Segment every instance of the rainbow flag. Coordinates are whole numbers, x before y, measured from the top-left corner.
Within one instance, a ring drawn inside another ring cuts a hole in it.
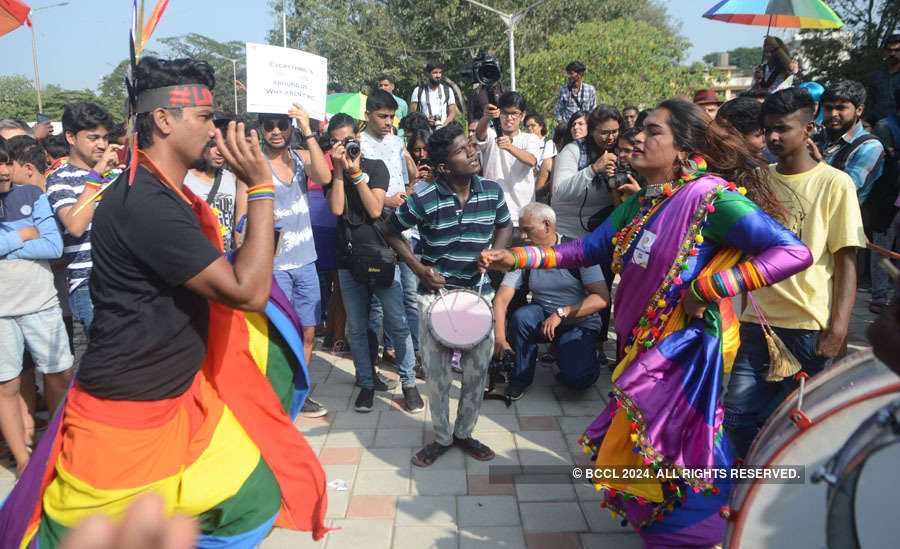
[[[303,354],[301,325],[286,297],[274,282],[265,314],[243,313],[210,301],[210,320],[206,360],[189,390],[174,398],[155,401],[117,401],[94,398],[75,383],[34,453],[28,467],[0,509],[0,548],[45,548],[58,546],[68,530],[93,513],[121,517],[134,500],[150,490],[163,496],[168,513],[194,515],[201,529],[198,547],[256,547],[274,526],[309,531],[318,540],[329,530],[323,525],[327,506],[325,474],[313,450],[293,423],[309,391],[309,377]],[[186,189],[181,190],[192,206],[207,237],[222,249],[218,223],[209,207]]]

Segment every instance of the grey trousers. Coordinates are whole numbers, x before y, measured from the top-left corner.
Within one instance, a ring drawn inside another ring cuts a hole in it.
[[[427,314],[429,307],[440,295],[440,294],[418,295],[420,352],[426,375],[426,382],[429,398],[429,404],[436,441],[443,445],[450,445],[453,441],[453,434],[462,439],[469,438],[478,419],[487,380],[488,366],[493,352],[494,340],[493,328],[485,340],[472,349],[462,351],[459,364],[463,370],[461,391],[455,425],[451,431],[449,411],[452,376],[451,361],[454,350],[444,346],[435,339],[429,327]]]

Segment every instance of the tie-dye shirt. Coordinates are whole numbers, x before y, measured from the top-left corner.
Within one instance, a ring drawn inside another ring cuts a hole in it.
[[[288,270],[298,268],[316,261],[317,257],[315,249],[307,196],[308,192],[304,161],[296,151],[291,151],[291,155],[294,160],[294,175],[292,181],[288,183],[281,181],[273,171],[273,182],[275,186],[275,198],[274,205],[275,227],[282,231],[280,253],[274,257],[274,270]]]

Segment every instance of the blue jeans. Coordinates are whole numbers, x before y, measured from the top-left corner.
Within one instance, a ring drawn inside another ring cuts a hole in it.
[[[780,382],[767,382],[765,378],[769,368],[769,352],[761,325],[753,323],[740,323],[740,347],[734,363],[727,391],[724,398],[725,418],[725,429],[735,449],[735,456],[744,458],[761,426],[782,400],[798,387],[798,382],[792,379],[786,379]],[[820,331],[773,327],[774,331],[802,365],[802,371],[812,376],[820,372],[830,364],[831,360],[817,355],[816,344]]]
[[[557,361],[559,368],[557,379],[560,383],[573,390],[581,390],[589,387],[599,378],[600,368],[596,353],[596,342],[599,335],[598,331],[565,323],[556,328],[554,341],[557,342]],[[508,339],[515,354],[514,361],[515,366],[510,378],[510,385],[521,388],[529,386],[533,381],[538,348],[538,343],[547,342],[541,331],[541,326],[548,315],[540,305],[532,303],[521,307],[514,312],[510,320],[508,330]]]
[[[89,282],[86,281],[76,288],[69,296],[69,304],[73,317],[82,324],[86,340],[89,340],[89,330],[94,315],[89,286]]]
[[[418,290],[418,278],[406,264],[402,262],[399,264],[403,299],[408,326],[415,351],[419,351],[418,316],[417,298]],[[370,329],[379,334],[383,316],[382,308],[377,299],[373,299],[373,309],[370,318]],[[393,344],[389,329],[383,329],[383,336],[385,349],[393,349]]]
[[[369,311],[372,295],[376,295],[384,306],[385,324],[392,332],[401,382],[404,387],[411,387],[415,385],[414,365],[415,361],[412,342],[405,317],[399,267],[396,268],[393,284],[387,288],[372,288],[354,281],[348,269],[339,269],[338,275],[350,332],[350,345],[353,351],[352,357],[356,373],[356,384],[364,388],[374,388],[374,382],[371,355],[362,350],[371,349],[367,330],[369,322]]]

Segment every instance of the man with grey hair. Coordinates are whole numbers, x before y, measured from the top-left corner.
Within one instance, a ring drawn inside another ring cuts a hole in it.
[[[513,353],[515,365],[505,395],[511,400],[518,400],[533,380],[539,342],[553,342],[557,344],[558,373],[557,380],[569,389],[582,390],[591,386],[597,379],[601,370],[596,351],[596,342],[602,327],[602,321],[598,312],[608,306],[610,297],[602,271],[599,266],[575,269],[519,270],[506,273],[494,299],[495,327],[495,358],[507,352]],[[551,206],[541,203],[531,203],[520,210],[519,225],[523,237],[538,246],[552,246],[561,242],[561,237],[555,232],[556,216]],[[518,308],[511,316],[508,331],[506,325],[506,311],[518,293],[520,301],[530,289],[532,302]]]
[[[0,121],[0,137],[7,140],[15,136],[22,135],[33,135],[33,133],[28,125],[22,122],[12,119],[4,119]]]

